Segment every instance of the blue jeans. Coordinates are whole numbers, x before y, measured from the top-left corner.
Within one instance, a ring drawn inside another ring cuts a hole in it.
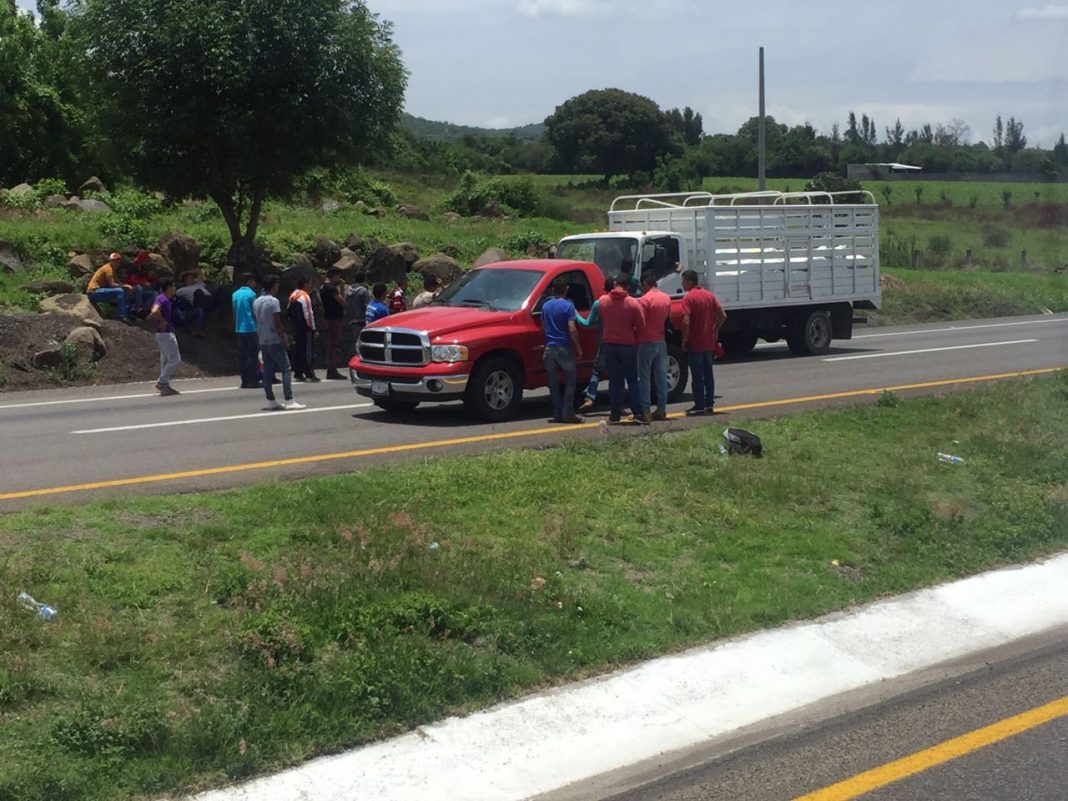
[[[238,358],[242,386],[258,384],[258,334],[254,332],[238,332]]]
[[[172,375],[181,362],[179,346],[175,335],[172,331],[165,333],[157,333],[156,337],[160,352],[160,373],[157,383],[160,387],[169,387]]]
[[[651,405],[652,383],[656,383],[657,409],[661,412],[666,412],[667,406],[667,348],[666,341],[662,340],[655,342],[644,342],[639,344],[638,361],[638,381],[641,393],[641,410],[642,414],[651,412]]]
[[[133,307],[137,309],[142,309],[147,313],[151,308],[158,293],[156,291],[142,285],[135,285],[133,291]]]
[[[610,410],[610,420],[617,420],[621,418],[624,401],[624,381],[628,392],[631,411],[636,415],[640,414],[641,404],[637,373],[637,347],[633,345],[626,345],[610,343],[603,343],[602,348],[605,356],[606,366],[609,372]]]
[[[109,287],[105,288],[99,288],[89,293],[88,298],[93,303],[110,303],[115,305],[116,309],[116,313],[119,319],[125,319],[128,315],[125,290],[120,287]]]
[[[547,373],[547,380],[555,419],[560,420],[574,416],[574,399],[576,384],[576,361],[574,352],[570,346],[547,346],[544,351],[543,358]],[[557,373],[562,373],[565,381],[562,397]]]
[[[589,400],[594,401],[597,399],[598,389],[601,375],[605,369],[605,359],[603,351],[603,347],[599,345],[596,355],[590,380],[585,391],[585,395]]]
[[[192,306],[180,298],[174,301],[173,312],[174,326],[184,328],[189,327],[192,322],[199,330],[204,328],[205,312],[203,308]]]
[[[284,345],[280,343],[273,343],[259,346],[263,357],[263,387],[268,401],[274,401],[275,397],[272,387],[275,377],[276,371],[280,370],[282,375],[282,384],[284,400],[289,401],[293,399],[292,388],[292,371],[289,359]]]
[[[709,351],[687,351],[692,379],[692,391],[695,408],[713,408],[715,401],[715,388],[713,370],[713,353]]]

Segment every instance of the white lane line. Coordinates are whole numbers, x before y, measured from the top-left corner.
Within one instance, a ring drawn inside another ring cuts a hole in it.
[[[346,410],[369,407],[374,404],[368,403],[354,404],[289,411],[261,411],[255,413],[188,420],[180,420],[152,423],[72,431],[71,434],[93,434],[108,433],[210,423],[278,416],[283,415],[287,417],[292,415],[317,413]]]
[[[39,407],[98,402],[107,402],[131,399],[158,397],[158,393],[154,392],[103,397],[82,398],[0,405],[0,410]],[[225,387],[221,388],[190,390],[182,390],[182,395],[187,395],[238,391],[239,387]]]
[[[1006,346],[1033,343],[1038,342],[1038,339],[1023,339],[1011,341],[984,343],[912,350],[841,356],[821,359],[825,362],[834,362],[891,357],[949,351]]]
[[[870,334],[854,335],[852,339],[876,338],[898,336],[909,336],[927,334],[953,332],[1027,325],[1036,325],[1060,323],[1068,323],[1068,319],[1061,317],[1055,319],[1049,319],[989,324],[982,324],[963,326],[951,326],[935,329],[926,329],[911,331],[898,331]]]

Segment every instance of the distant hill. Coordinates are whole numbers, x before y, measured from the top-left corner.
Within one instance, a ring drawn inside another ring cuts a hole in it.
[[[404,112],[401,116],[401,126],[419,138],[442,142],[454,142],[468,135],[484,137],[501,137],[512,135],[523,141],[534,141],[542,135],[545,127],[543,123],[534,123],[520,127],[497,129],[458,125],[446,122],[428,120]]]

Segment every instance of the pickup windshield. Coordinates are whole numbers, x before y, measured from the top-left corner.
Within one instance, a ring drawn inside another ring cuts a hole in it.
[[[633,274],[638,255],[638,238],[610,237],[591,237],[589,238],[573,239],[560,243],[556,256],[561,259],[584,261],[596,263],[606,277],[613,277],[619,273]]]
[[[476,269],[470,271],[443,291],[432,304],[458,307],[485,308],[494,311],[515,311],[522,307],[543,275],[543,271],[524,269]]]

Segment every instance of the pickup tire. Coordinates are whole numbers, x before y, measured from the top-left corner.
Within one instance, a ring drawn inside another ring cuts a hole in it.
[[[677,403],[682,400],[688,381],[688,360],[685,353],[679,345],[667,344],[668,358],[667,370],[668,376],[668,402]]]
[[[403,401],[388,399],[375,399],[373,402],[375,406],[387,412],[399,414],[409,413],[415,410],[419,405],[419,401]]]
[[[825,310],[815,310],[799,315],[791,322],[787,336],[787,344],[792,353],[799,355],[820,355],[828,352],[831,344],[833,329],[829,313]]]
[[[511,360],[497,357],[488,359],[478,364],[468,383],[464,398],[464,404],[470,412],[482,419],[491,422],[500,422],[517,416],[522,399],[523,383],[520,371]]]

